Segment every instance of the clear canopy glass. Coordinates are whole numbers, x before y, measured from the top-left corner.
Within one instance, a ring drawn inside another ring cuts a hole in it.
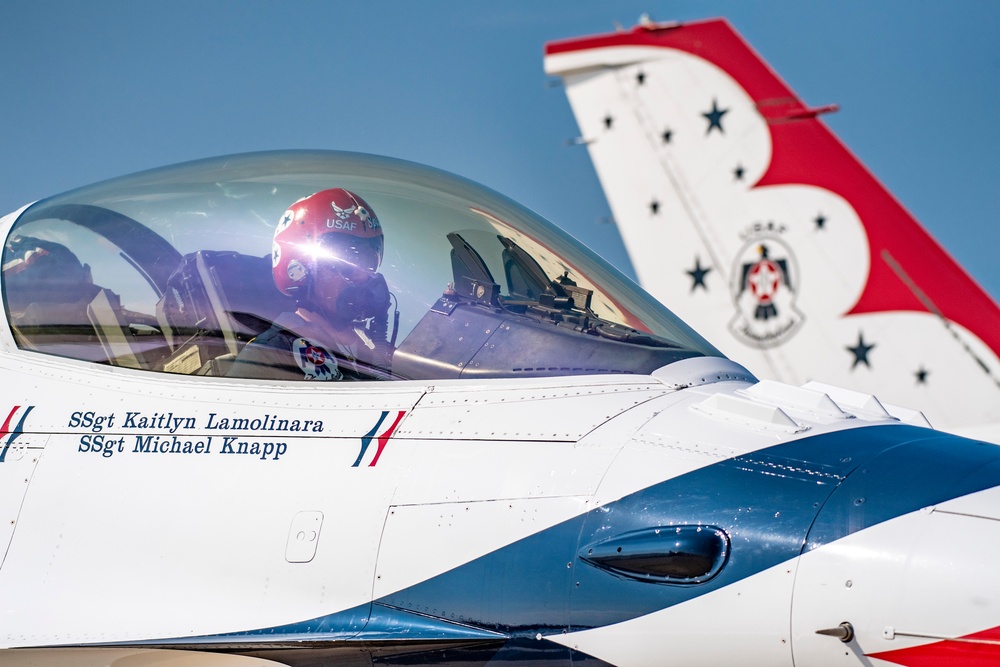
[[[7,236],[3,259],[3,296],[7,316],[19,348],[92,362],[159,372],[282,379],[413,379],[540,376],[604,373],[646,373],[682,358],[720,353],[656,301],[576,241],[520,205],[477,184],[434,169],[392,159],[338,152],[294,151],[222,157],[153,170],[96,184],[35,203],[21,214]],[[378,273],[389,293],[380,314],[364,308],[336,326],[325,324],[303,291],[289,295],[277,289],[273,272],[302,268],[280,263],[274,233],[293,202],[330,188],[342,188],[361,197],[381,225],[383,256]],[[274,340],[276,330],[294,362],[241,363],[251,340]],[[339,327],[348,329],[355,345],[322,339]]]

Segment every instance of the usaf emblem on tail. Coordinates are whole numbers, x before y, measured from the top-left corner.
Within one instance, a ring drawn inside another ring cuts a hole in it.
[[[795,306],[799,284],[797,266],[789,248],[777,238],[768,236],[751,239],[737,255],[734,266],[732,290],[737,313],[730,324],[731,331],[740,339],[752,346],[766,348],[778,345],[795,333],[804,321],[804,316]]]

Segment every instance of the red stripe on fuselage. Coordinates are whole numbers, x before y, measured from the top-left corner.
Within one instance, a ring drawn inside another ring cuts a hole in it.
[[[376,465],[383,450],[394,431],[403,417],[407,413],[404,411],[399,411],[392,425],[382,434],[378,438],[378,448],[375,456],[369,466],[372,467]]]
[[[957,640],[946,640],[909,648],[871,654],[867,656],[909,667],[984,667],[1000,665],[1000,627],[962,637]]]
[[[0,428],[0,438],[4,437],[10,432],[9,429],[10,423],[20,406],[14,406],[7,417],[3,424]]]

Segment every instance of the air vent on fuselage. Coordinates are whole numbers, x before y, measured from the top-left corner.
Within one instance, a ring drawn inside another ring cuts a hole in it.
[[[728,535],[720,527],[687,525],[683,526],[662,526],[634,531],[589,545],[580,550],[579,557],[587,563],[614,574],[641,581],[672,584],[696,584],[710,580],[720,572],[728,559],[730,544]]]

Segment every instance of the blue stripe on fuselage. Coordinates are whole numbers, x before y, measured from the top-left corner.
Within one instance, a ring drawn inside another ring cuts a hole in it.
[[[1000,484],[1000,448],[919,427],[884,425],[849,429],[796,440],[723,461],[665,481],[506,546],[452,570],[358,608],[291,625],[198,639],[210,644],[237,638],[245,641],[294,637],[298,641],[337,639],[374,642],[392,634],[412,640],[475,637],[475,627],[507,637],[532,637],[613,624],[679,604],[749,577],[857,531],[925,507]],[[639,529],[681,525],[708,525],[723,528],[732,540],[728,562],[717,577],[701,584],[675,585],[635,581],[589,565],[577,558],[580,547]],[[417,624],[406,621],[408,610],[424,617]],[[446,623],[430,623],[426,617],[442,618]]]
[[[380,599],[381,603],[404,609],[433,610],[447,618],[515,636],[609,625],[678,604],[743,579],[846,535],[923,507],[1000,484],[1000,448],[919,427],[888,425],[850,429],[797,440],[730,459],[661,483],[519,541],[434,578]],[[591,566],[576,558],[580,547],[631,531],[651,527],[693,524],[719,526],[729,534],[732,546],[729,561],[717,577],[699,585],[672,585],[634,581]]]

